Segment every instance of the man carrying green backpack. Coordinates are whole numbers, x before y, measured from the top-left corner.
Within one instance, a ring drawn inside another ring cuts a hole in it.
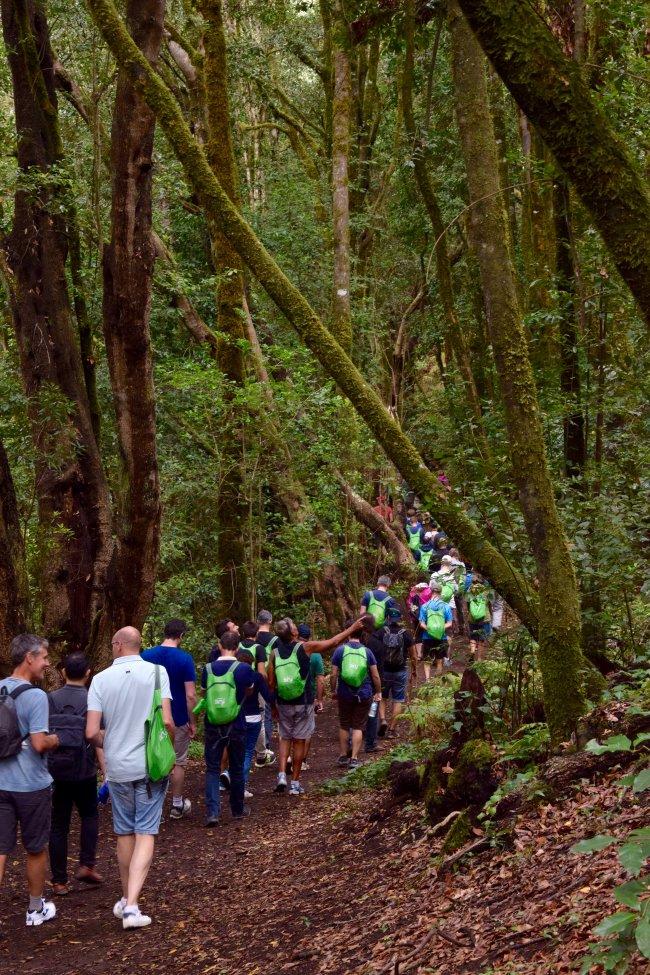
[[[218,825],[220,817],[220,783],[221,763],[224,750],[228,748],[228,764],[230,779],[230,803],[233,819],[241,819],[250,814],[250,808],[244,806],[244,793],[245,789],[244,768],[246,745],[246,722],[242,707],[245,697],[253,693],[256,676],[251,666],[235,659],[239,643],[239,634],[227,631],[220,639],[221,656],[204,667],[201,682],[206,694],[194,711],[203,712],[205,717],[204,738],[204,751],[206,767],[205,797],[206,807],[206,827],[210,828]]]
[[[336,694],[339,714],[339,732],[341,752],[337,765],[344,767],[357,768],[361,763],[358,757],[372,702],[381,702],[381,681],[378,670],[377,660],[372,651],[355,639],[347,638],[334,652],[331,663],[331,693]],[[351,756],[348,760],[348,741],[351,733]]]
[[[431,599],[422,605],[419,616],[419,626],[423,632],[422,649],[425,678],[429,680],[431,673],[431,662],[435,660],[435,672],[440,675],[443,671],[444,660],[448,655],[448,634],[451,630],[453,625],[453,616],[451,608],[441,597],[442,584],[433,577],[429,585],[431,592]]]
[[[395,601],[390,595],[388,591],[391,585],[391,578],[385,574],[378,577],[376,588],[365,592],[361,600],[360,615],[369,614],[373,616],[375,623],[375,628],[378,629],[384,625],[386,621],[386,615],[389,609],[396,607]]]

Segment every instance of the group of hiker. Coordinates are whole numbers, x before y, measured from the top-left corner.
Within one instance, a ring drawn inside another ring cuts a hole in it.
[[[380,738],[394,737],[422,656],[426,678],[449,663],[449,638],[466,604],[470,607],[471,639],[476,653],[487,638],[493,596],[441,537],[430,539],[424,525],[410,514],[406,527],[414,556],[445,550],[428,581],[415,584],[406,600],[411,630],[384,574],[361,598],[358,618],[348,620],[339,634],[325,640],[313,640],[310,627],[286,617],[275,622],[267,609],[240,625],[228,618],[216,626],[217,639],[200,674],[200,699],[194,658],[181,646],[188,627],[182,619],[167,622],[161,643],[143,651],[141,634],[133,627],[125,626],[112,637],[112,665],[92,676],[88,660],[80,651],[68,654],[60,665],[63,686],[47,695],[39,686],[50,663],[46,639],[21,633],[11,643],[12,675],[0,683],[0,883],[19,828],[25,850],[29,899],[25,924],[36,927],[56,916],[54,901],[43,899],[49,853],[53,897],[69,893],[68,842],[72,811],[76,807],[82,824],[75,880],[91,886],[103,883],[95,867],[98,837],[98,804],[110,799],[122,892],[112,911],[125,929],[147,927],[152,921],[137,905],[152,860],[167,791],[171,792],[170,820],[189,816],[193,805],[185,793],[185,771],[199,716],[203,717],[203,754],[205,766],[205,826],[210,830],[221,824],[222,796],[227,792],[232,820],[243,820],[251,814],[251,769],[278,763],[275,791],[300,798],[317,714],[322,711],[326,684],[323,654],[332,651],[329,683],[338,708],[340,768],[355,769],[361,764],[361,750],[375,752]],[[279,741],[277,756],[271,747],[276,723]],[[471,604],[482,600],[480,614]],[[104,780],[98,792],[98,772]]]

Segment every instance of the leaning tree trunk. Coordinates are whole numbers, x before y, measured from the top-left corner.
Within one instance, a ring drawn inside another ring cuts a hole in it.
[[[594,100],[578,63],[567,57],[534,6],[517,0],[459,0],[459,4],[483,48],[524,113],[533,124],[573,184],[592,217],[621,274],[650,325],[650,192],[623,142]]]
[[[160,535],[161,509],[156,443],[155,403],[149,323],[155,251],[152,239],[152,155],[156,117],[131,81],[127,71],[119,71],[113,118],[111,149],[112,198],[110,243],[103,250],[103,326],[114,401],[124,484],[118,487],[115,518],[116,557],[108,600],[107,629],[112,630],[128,624],[141,628],[149,611],[154,591]],[[157,63],[163,31],[165,0],[129,0],[126,15],[131,36],[151,64]]]
[[[514,479],[539,578],[540,598],[539,655],[548,723],[556,740],[571,733],[583,709],[580,670],[582,665],[580,615],[577,582],[564,531],[558,515],[546,455],[537,392],[528,353],[526,337],[518,303],[514,271],[508,248],[508,231],[506,215],[500,191],[497,150],[490,112],[483,54],[455,0],[449,2],[452,70],[462,151],[465,161],[471,207],[468,225],[470,241],[478,263],[487,313],[488,325],[502,393]]]
[[[249,614],[250,598],[246,551],[244,542],[248,516],[248,505],[243,477],[244,467],[243,429],[237,415],[241,409],[237,401],[245,380],[242,346],[243,340],[244,293],[243,264],[239,255],[217,223],[211,223],[211,240],[214,266],[219,279],[217,290],[217,325],[220,336],[217,360],[223,375],[224,403],[227,415],[221,440],[222,460],[217,501],[218,532],[216,554],[219,572],[219,612],[245,619]],[[227,51],[221,0],[201,0],[199,5],[206,22],[205,36],[204,89],[208,132],[207,153],[211,168],[234,206],[238,207],[238,177],[232,137],[228,89]]]
[[[409,548],[392,527],[372,506],[355,491],[342,475],[337,474],[337,479],[352,511],[358,521],[379,537],[382,543],[393,556],[398,573],[400,578],[411,581],[415,578],[417,571],[417,565]]]
[[[379,397],[329,332],[301,293],[287,278],[241,215],[212,171],[202,148],[193,137],[173,97],[134,45],[117,13],[113,0],[88,0],[88,6],[99,29],[119,64],[127,66],[156,115],[184,169],[186,177],[204,209],[209,224],[224,234],[329,376],[339,385],[397,469],[423,500],[434,517],[457,542],[466,556],[493,584],[533,633],[537,632],[538,610],[536,593],[519,571],[487,539],[483,530],[478,527],[426,466],[413,444],[390,415]]]
[[[66,255],[65,196],[56,174],[63,157],[58,125],[52,54],[44,9],[40,0],[2,0],[3,31],[13,86],[19,169],[31,185],[16,191],[13,226],[4,248],[13,277],[10,302],[34,446],[40,539],[42,543],[37,579],[42,609],[40,625],[56,646],[94,651],[105,602],[108,572],[114,549],[109,498],[94,432],[77,339],[74,329],[65,272]]]
[[[9,669],[9,649],[11,641],[25,626],[27,599],[27,586],[24,562],[24,546],[15,491],[8,458],[2,441],[0,441],[0,669]]]

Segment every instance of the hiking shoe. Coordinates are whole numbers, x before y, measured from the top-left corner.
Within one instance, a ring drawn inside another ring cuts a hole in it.
[[[146,927],[152,924],[152,918],[138,910],[123,914],[122,923],[122,927],[126,930]]]
[[[56,908],[53,902],[43,900],[41,908],[33,911],[29,910],[26,913],[26,926],[39,926],[48,921],[52,920],[56,915]]]
[[[224,770],[226,771],[221,772],[219,777],[220,785],[220,790],[223,791],[230,790],[230,775],[228,770]]]
[[[113,915],[117,918],[121,920],[123,917],[124,908],[126,907],[126,899],[123,897],[114,904],[113,911]]]
[[[310,771],[310,766],[308,762],[307,761],[303,761],[301,768],[302,772]]]
[[[53,882],[51,886],[53,895],[59,897],[68,895],[70,892],[70,888],[67,882],[65,883],[55,883]]]
[[[191,811],[191,801],[188,799],[183,799],[183,804],[179,806],[172,804],[170,812],[170,818],[175,819],[180,819]]]
[[[366,754],[373,753],[380,751],[380,750],[377,745],[376,745],[369,747],[365,747],[365,750],[364,748]]]
[[[350,760],[347,755],[340,755],[337,760],[337,766],[342,767],[349,767]]]
[[[380,725],[377,733],[379,737],[385,737],[388,729],[388,723],[384,721]]]
[[[82,865],[80,865],[75,873],[75,878],[76,880],[87,884],[96,886],[102,884],[104,878],[93,868]]]
[[[445,668],[449,668],[452,666],[452,662],[450,658],[446,656],[443,660],[443,664]]]
[[[247,789],[244,792],[244,798],[246,799],[250,799],[254,797],[254,793]]]
[[[397,731],[393,729],[389,729],[386,734],[387,739],[394,739],[398,738],[398,733]]]
[[[276,792],[285,792],[287,787],[287,777],[285,773],[282,772],[278,773],[277,782],[275,789]]]
[[[268,749],[264,753],[265,760],[264,765],[271,765],[275,763],[276,757],[275,753],[272,750]]]
[[[352,758],[349,763],[349,768],[352,770],[356,769],[362,766],[363,762],[357,758]]]
[[[205,828],[212,828],[218,826],[220,822],[220,817],[216,815],[212,815],[207,817],[204,824]]]
[[[232,817],[235,820],[240,820],[245,818],[251,815],[251,810],[249,806],[244,806],[242,812],[238,814],[233,814]]]
[[[291,796],[300,796],[306,794],[304,789],[299,782],[293,781],[292,780],[288,794]]]

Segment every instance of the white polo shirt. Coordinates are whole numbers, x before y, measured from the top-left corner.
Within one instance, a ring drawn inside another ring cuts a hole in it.
[[[146,774],[146,763],[144,741],[144,726],[151,707],[155,686],[155,665],[145,661],[138,655],[117,657],[111,666],[97,674],[93,679],[88,694],[88,710],[101,712],[105,731],[104,746],[107,780],[115,782],[131,782],[144,779]],[[172,700],[168,675],[164,667],[159,666],[161,697]]]

